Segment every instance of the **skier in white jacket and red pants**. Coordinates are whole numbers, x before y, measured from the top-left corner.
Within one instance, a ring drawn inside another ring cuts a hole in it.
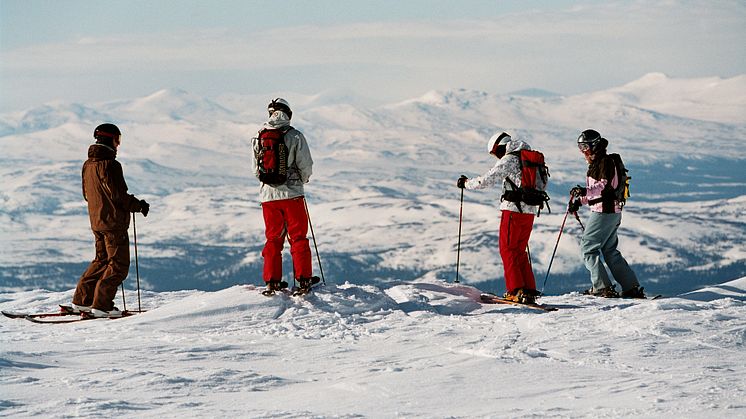
[[[506,287],[505,298],[513,301],[525,303],[534,303],[538,293],[536,287],[535,280],[527,253],[527,248],[535,217],[540,207],[523,203],[519,204],[503,199],[500,205],[501,215],[499,249],[503,264]],[[531,150],[530,146],[522,141],[512,139],[510,135],[504,132],[489,138],[487,152],[497,158],[495,165],[481,176],[471,179],[462,176],[457,183],[459,187],[471,190],[488,188],[500,184],[502,185],[502,194],[513,189],[508,179],[517,187],[521,186],[522,173],[520,159],[518,152],[523,149]],[[537,176],[537,181],[542,183],[536,186],[544,189],[543,179]]]
[[[303,134],[290,126],[292,112],[287,101],[278,97],[268,105],[269,118],[258,135],[253,140],[254,161],[253,169],[256,177],[260,179],[260,168],[257,161],[262,147],[260,139],[267,132],[280,130],[287,150],[286,155],[287,177],[283,183],[274,185],[263,182],[260,188],[260,197],[265,225],[266,242],[262,254],[264,260],[263,279],[267,286],[267,291],[271,293],[282,288],[282,251],[286,237],[289,242],[294,270],[294,278],[302,289],[310,288],[312,279],[312,257],[307,236],[309,223],[304,200],[304,184],[309,182],[313,164],[308,144]]]

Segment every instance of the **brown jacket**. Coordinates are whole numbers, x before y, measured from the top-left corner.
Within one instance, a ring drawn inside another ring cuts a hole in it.
[[[89,147],[88,154],[88,160],[83,164],[82,173],[82,190],[84,199],[88,202],[88,209],[91,227],[93,231],[127,230],[130,222],[130,212],[138,212],[141,208],[140,201],[134,196],[127,193],[128,189],[123,174],[121,165],[116,159],[116,150],[102,144],[94,144]]]

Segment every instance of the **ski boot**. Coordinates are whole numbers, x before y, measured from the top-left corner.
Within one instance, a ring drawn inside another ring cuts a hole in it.
[[[293,291],[293,296],[304,295],[309,293],[314,285],[320,283],[320,278],[315,276],[308,278],[297,278],[298,285],[294,292]]]
[[[635,286],[629,290],[622,292],[621,297],[621,298],[636,299],[645,299],[647,298],[644,293],[644,287],[641,287]]]
[[[504,299],[518,303],[525,304],[536,304],[536,297],[538,293],[536,290],[524,290],[522,287],[511,292],[506,292],[503,297]]]
[[[67,308],[63,309],[61,308],[62,312],[69,312],[73,314],[80,314],[84,312],[88,313],[92,310],[90,306],[76,305],[78,304],[71,303],[68,310]]]
[[[284,281],[271,280],[265,284],[267,284],[266,289],[261,293],[266,296],[271,296],[276,294],[277,292],[287,288],[288,287],[288,283]]]
[[[592,288],[584,291],[583,294],[593,296],[607,298],[619,298],[620,296],[618,292],[616,291],[614,286],[608,287],[595,290]]]
[[[123,317],[124,313],[116,307],[112,307],[114,309],[107,311],[94,308],[91,308],[90,312],[81,312],[81,317],[89,319],[92,318],[119,318]]]

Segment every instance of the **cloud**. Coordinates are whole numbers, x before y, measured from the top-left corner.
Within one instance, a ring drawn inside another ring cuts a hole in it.
[[[327,25],[299,25],[269,29],[247,27],[239,29],[192,29],[173,32],[94,37],[88,36],[52,43],[26,46],[0,52],[4,82],[11,89],[34,89],[13,82],[19,79],[28,80],[31,75],[42,78],[109,78],[131,85],[142,79],[143,84],[155,84],[168,73],[187,90],[193,78],[224,75],[234,84],[246,71],[246,78],[261,78],[265,88],[274,83],[281,87],[283,80],[264,79],[265,71],[305,78],[310,93],[341,84],[365,93],[381,94],[385,88],[404,94],[414,94],[435,88],[458,87],[511,90],[528,87],[540,87],[569,94],[618,84],[655,70],[683,77],[713,75],[729,76],[744,72],[746,55],[742,47],[746,40],[746,7],[737,2],[704,3],[683,1],[657,2],[618,2],[580,6],[557,12],[526,11],[487,18],[364,22]]]

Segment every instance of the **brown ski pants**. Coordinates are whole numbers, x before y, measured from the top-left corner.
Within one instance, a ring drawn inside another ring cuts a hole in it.
[[[117,230],[113,231],[92,231],[95,238],[95,258],[80,278],[72,302],[77,305],[87,306],[104,311],[109,311],[113,309],[115,296],[118,288],[128,275],[130,261],[129,250],[129,239],[127,230]]]

